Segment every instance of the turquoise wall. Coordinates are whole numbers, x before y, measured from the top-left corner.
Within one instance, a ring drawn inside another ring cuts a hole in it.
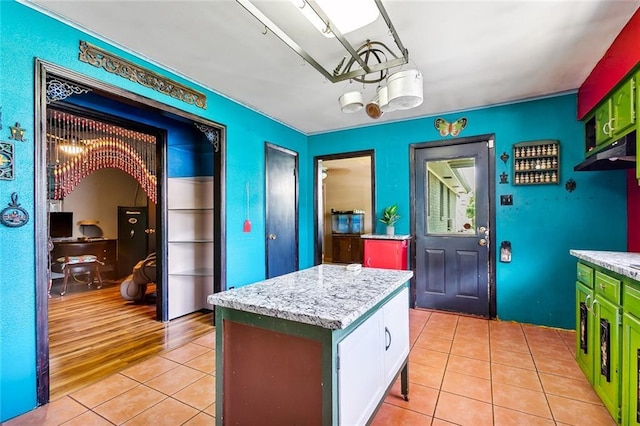
[[[36,406],[35,337],[35,282],[34,171],[34,59],[39,58],[188,112],[225,125],[227,134],[227,211],[227,286],[240,286],[265,278],[264,233],[264,145],[266,141],[297,151],[302,159],[307,157],[306,136],[211,91],[186,80],[31,9],[13,1],[0,0],[0,104],[2,108],[2,126],[0,140],[7,141],[9,137],[9,126],[19,121],[26,130],[26,142],[15,142],[15,180],[0,181],[0,206],[8,205],[12,191],[18,193],[20,202],[33,219],[21,228],[0,227],[0,422],[32,409]],[[79,61],[79,40],[84,40],[205,93],[208,101],[205,111]],[[312,203],[305,193],[300,193],[300,268],[309,267],[313,261],[310,250],[310,215],[305,212]],[[245,182],[250,182],[252,233],[242,233],[245,214]],[[300,186],[307,187],[311,173],[305,161],[300,166]]]
[[[493,201],[496,214],[496,241],[492,244],[497,257],[500,240],[512,241],[512,263],[497,263],[496,278],[497,316],[501,319],[566,328],[574,328],[575,258],[569,255],[569,249],[626,250],[626,183],[624,171],[593,172],[573,172],[573,166],[583,160],[583,128],[576,119],[576,95],[567,95],[533,101],[486,108],[443,116],[449,122],[465,116],[469,123],[459,136],[495,134],[495,157],[507,152],[513,158],[511,147],[513,143],[541,139],[556,139],[560,141],[561,185],[515,186],[511,184],[499,184],[499,174],[506,172],[512,182],[512,158],[505,163],[496,157],[496,197]],[[408,234],[410,230],[410,176],[409,145],[413,143],[438,142],[444,140],[434,128],[435,116],[389,124],[378,125],[311,136],[309,140],[309,167],[313,162],[313,156],[370,149],[375,150],[376,213],[378,217],[385,206],[398,203],[401,218],[396,225],[396,233]],[[499,196],[512,193],[514,201],[513,206],[499,206]],[[571,193],[565,190],[564,183],[571,178],[577,182],[577,189]],[[377,232],[384,233],[383,224],[378,222]],[[312,191],[311,182],[306,191]]]

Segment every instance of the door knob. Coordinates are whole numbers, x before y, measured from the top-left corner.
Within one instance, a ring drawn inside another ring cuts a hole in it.
[[[268,239],[270,240],[274,240],[276,239],[276,235],[272,233],[268,235]]]
[[[483,238],[478,241],[478,244],[483,247],[487,245],[487,240]]]

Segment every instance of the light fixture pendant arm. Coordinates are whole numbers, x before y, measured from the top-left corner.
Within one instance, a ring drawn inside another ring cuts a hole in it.
[[[400,38],[395,29],[383,5],[381,0],[374,0],[385,22],[391,33],[394,40],[404,59],[404,64],[408,63],[409,58],[408,57],[408,50],[404,46],[400,39]]]
[[[293,50],[306,61],[310,64],[327,79],[332,82],[336,82],[331,74],[327,71],[294,41],[286,34],[274,23],[248,0],[235,0],[243,7]]]
[[[368,64],[361,54],[360,49],[355,49],[333,24],[314,0],[304,0],[323,21],[340,42],[352,58],[348,61],[352,65],[357,62],[360,68],[352,71],[349,65],[343,73],[335,72],[341,68],[340,64],[336,69],[333,74],[327,70],[314,59],[261,11],[248,0],[235,0],[301,57],[310,64],[328,80],[334,83],[351,79],[364,82],[366,78],[356,79],[367,75],[403,65],[408,63],[408,51],[403,45],[383,5],[381,0],[374,0],[377,7],[394,39],[397,46],[401,53],[401,56],[396,55],[383,45],[395,58],[382,63]]]

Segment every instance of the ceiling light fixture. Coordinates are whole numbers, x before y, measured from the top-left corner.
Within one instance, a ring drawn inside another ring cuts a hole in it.
[[[83,152],[85,150],[84,149],[81,145],[77,144],[75,140],[70,141],[72,142],[67,142],[59,144],[58,147],[61,151],[69,155],[77,155]]]
[[[316,0],[317,4],[328,17],[341,34],[345,34],[354,31],[367,25],[375,21],[379,15],[379,11],[372,0]],[[314,27],[327,38],[331,38],[335,36],[331,28],[314,10],[306,0],[290,0]]]
[[[347,53],[330,72],[301,47],[291,36],[287,34],[250,0],[235,0],[241,5],[293,50],[332,83],[349,80],[365,84],[378,84],[378,89],[370,102],[366,103],[365,111],[373,119],[381,118],[382,113],[413,108],[420,105],[423,99],[423,89],[422,74],[416,69],[402,70],[389,75],[390,68],[400,67],[409,62],[408,51],[403,45],[383,5],[381,0],[351,0],[347,2],[343,0],[289,0],[325,37],[333,37],[339,41]],[[385,23],[388,35],[392,37],[398,50],[394,51],[382,42],[367,40],[356,49],[343,34],[360,29],[376,21],[381,15]],[[338,98],[342,112],[351,113],[358,111],[365,106],[362,93],[358,91],[348,90]],[[381,88],[379,84],[386,79],[387,85]]]

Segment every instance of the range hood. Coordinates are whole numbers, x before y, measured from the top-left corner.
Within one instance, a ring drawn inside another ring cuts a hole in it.
[[[633,131],[612,143],[609,147],[591,156],[581,163],[574,167],[574,171],[586,171],[613,170],[633,168],[636,166],[636,131]]]

